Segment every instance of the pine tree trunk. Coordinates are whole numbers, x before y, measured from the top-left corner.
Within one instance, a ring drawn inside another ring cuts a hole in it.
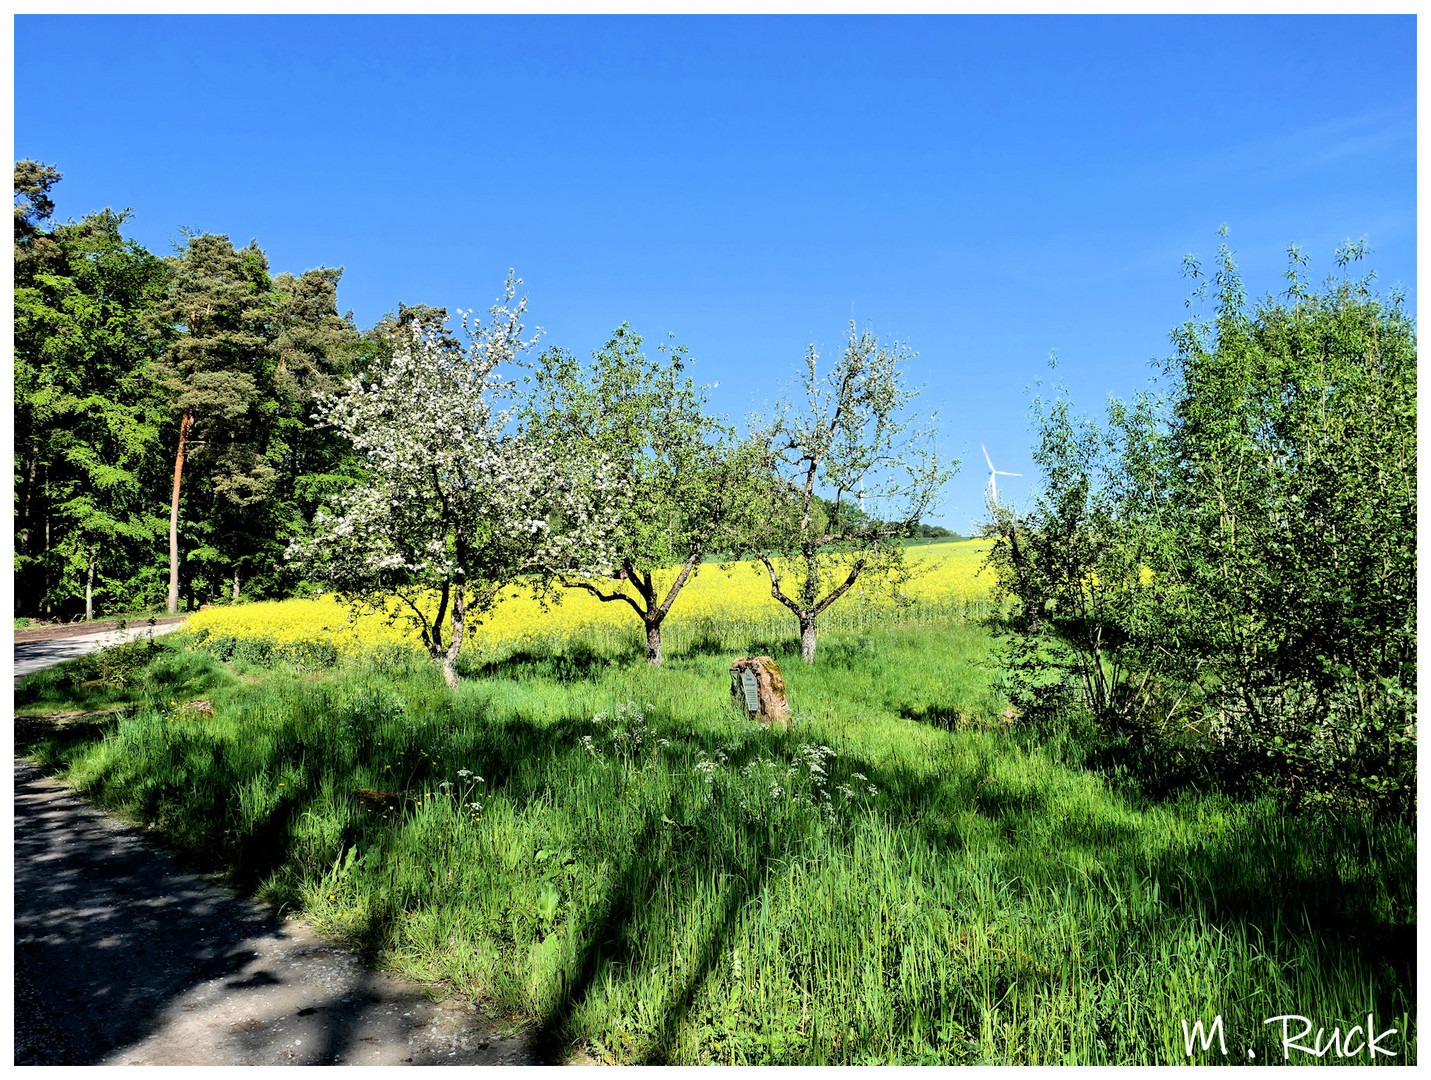
[[[85,594],[85,618],[87,622],[93,620],[93,605],[92,601],[93,595],[95,553],[93,548],[89,553]]]
[[[814,664],[816,652],[816,638],[815,619],[813,615],[801,614],[799,618],[801,645],[801,657],[808,664]]]
[[[660,667],[662,662],[662,654],[660,620],[646,622],[646,659],[651,666]]]
[[[191,414],[186,411],[181,420],[178,448],[174,473],[171,507],[171,514],[169,540],[170,552],[170,568],[167,610],[170,614],[176,613],[178,604],[178,550],[177,527],[180,497],[182,471],[185,455],[187,434],[193,423]]]

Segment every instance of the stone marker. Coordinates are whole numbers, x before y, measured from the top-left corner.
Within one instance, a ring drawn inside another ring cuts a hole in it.
[[[731,693],[733,701],[749,715],[756,717],[765,725],[785,729],[791,712],[787,701],[782,673],[777,663],[768,656],[735,659],[731,666]]]

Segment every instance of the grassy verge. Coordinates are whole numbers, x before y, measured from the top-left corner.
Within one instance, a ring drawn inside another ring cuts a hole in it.
[[[1374,1019],[1397,1063],[1414,1062],[1414,833],[1352,819],[1285,819],[1271,804],[1186,795],[1173,802],[1145,802],[1076,767],[1068,745],[1043,744],[1009,726],[983,666],[989,643],[978,628],[929,623],[822,637],[818,664],[806,669],[785,640],[690,640],[655,672],[620,642],[592,641],[466,661],[465,685],[449,693],[429,665],[393,654],[382,663],[303,671],[179,651],[166,639],[113,690],[50,671],[16,692],[21,710],[132,706],[82,734],[34,736],[29,749],[98,801],[161,827],[176,844],[228,871],[235,884],[304,912],[317,926],[390,965],[529,1016],[549,1042],[637,1063],[1173,1063],[1186,1061],[1182,1022],[1223,1020],[1231,1062],[1283,1060],[1274,1015],[1304,1014],[1328,1032]],[[783,663],[797,719],[786,733],[764,730],[725,707],[730,657],[767,651]],[[199,695],[213,701],[211,717],[178,706]],[[1223,1061],[1216,1045],[1193,1060]]]

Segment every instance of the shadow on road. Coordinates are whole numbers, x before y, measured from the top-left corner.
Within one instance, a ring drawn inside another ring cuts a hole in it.
[[[369,969],[351,953],[211,883],[145,843],[138,830],[114,823],[44,776],[32,764],[15,762],[15,868],[16,1064],[487,1064],[530,1059],[524,1040],[476,1030],[466,1002],[432,1003],[416,985]]]

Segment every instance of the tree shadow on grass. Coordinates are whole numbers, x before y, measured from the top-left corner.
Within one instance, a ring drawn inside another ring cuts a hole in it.
[[[649,854],[661,848],[662,827],[649,813],[631,849],[637,854],[625,862],[604,897],[576,933],[582,945],[558,995],[536,1023],[536,1045],[557,1056],[566,1050],[576,1035],[570,1020],[595,991],[599,991],[612,969],[630,969],[640,948],[640,936],[630,932],[644,920],[655,902],[664,871],[653,864]],[[736,863],[732,844],[724,850],[707,850],[703,865],[691,872],[698,875],[718,866],[725,884],[716,914],[707,920],[709,926],[683,979],[661,1009],[661,1017],[640,1058],[640,1064],[668,1064],[695,1000],[724,953],[730,949],[741,910],[765,889],[776,853],[763,844],[755,848],[753,861]],[[766,831],[745,830],[747,840]]]
[[[579,641],[558,652],[529,650],[519,650],[498,659],[477,661],[459,658],[459,671],[462,676],[477,679],[495,678],[509,680],[546,678],[565,683],[584,681],[599,675],[614,667],[626,667],[638,662],[644,662],[644,651],[633,646],[608,654]]]
[[[969,844],[968,815],[991,823],[1003,846],[994,853],[1019,888],[1070,887],[1068,857],[1082,853],[1101,862],[1113,882],[1128,874],[1162,883],[1162,904],[1212,924],[1263,930],[1263,939],[1295,939],[1354,945],[1374,966],[1385,964],[1392,973],[1378,990],[1386,1010],[1414,977],[1414,853],[1377,852],[1377,838],[1350,825],[1322,830],[1300,822],[1252,837],[1229,834],[1191,846],[1144,835],[1134,817],[1111,812],[1099,821],[1068,822],[1049,787],[992,778],[984,757],[955,772],[900,764],[882,766],[851,754],[838,761],[838,777],[861,771],[885,794],[884,810],[891,822],[937,852],[955,853]],[[624,863],[606,879],[604,892],[574,933],[578,956],[554,1002],[537,1021],[538,1038],[549,1047],[563,1048],[574,1032],[568,1019],[601,992],[612,966],[629,966],[642,948],[663,874],[726,875],[680,983],[666,996],[642,1060],[653,1064],[672,1060],[698,996],[738,932],[740,912],[766,888],[777,858],[764,829],[755,830],[733,813],[723,818],[723,833],[664,822],[659,807],[647,806],[629,845]],[[517,804],[548,791],[554,758],[582,754],[577,743],[588,722],[576,718],[541,724],[517,717],[475,725],[459,739],[462,758]],[[227,865],[252,884],[297,858],[293,822],[318,798],[315,786],[280,803],[266,821],[224,849]],[[1306,860],[1307,849],[1339,850],[1345,844],[1361,845],[1413,891],[1386,909],[1363,883],[1350,889],[1335,859]],[[395,895],[364,928],[356,944],[370,956],[391,947],[403,904]],[[298,751],[321,755],[321,746],[278,740],[265,767],[279,767]],[[755,754],[776,748],[771,741],[749,740],[725,767],[735,774]],[[1341,978],[1346,951],[1338,947],[1320,960],[1331,977]],[[1153,948],[1152,930],[1126,930],[1131,949]],[[691,746],[712,753],[720,735],[693,736]],[[101,723],[86,733],[71,733],[72,746],[103,732]],[[433,733],[454,720],[444,713],[429,722]],[[1285,961],[1293,956],[1284,944],[1273,959]],[[424,773],[414,781],[424,786],[437,775]],[[427,728],[412,737],[428,739]]]

